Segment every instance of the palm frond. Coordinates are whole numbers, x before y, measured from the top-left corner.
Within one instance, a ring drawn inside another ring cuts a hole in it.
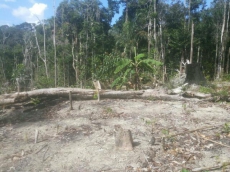
[[[138,54],[138,55],[134,57],[135,61],[135,63],[139,63],[137,62],[139,61],[145,57],[145,54],[141,53],[143,54]]]
[[[159,61],[152,59],[145,59],[141,61],[143,62],[142,63],[146,64],[159,66],[163,64]]]
[[[120,72],[121,71],[131,63],[131,60],[129,59],[122,59],[122,60],[118,62],[117,68],[116,68],[114,73],[116,74]]]

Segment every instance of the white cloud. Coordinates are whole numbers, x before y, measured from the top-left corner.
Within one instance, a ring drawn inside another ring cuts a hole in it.
[[[46,10],[47,6],[46,4],[40,3],[35,3],[31,8],[21,7],[18,8],[13,10],[13,15],[16,17],[20,18],[20,19],[29,23],[34,23],[38,22],[38,17],[41,21],[44,17],[44,11]]]
[[[17,0],[3,0],[6,2],[15,2]]]
[[[4,4],[0,4],[0,9],[9,9],[10,7],[8,5]]]

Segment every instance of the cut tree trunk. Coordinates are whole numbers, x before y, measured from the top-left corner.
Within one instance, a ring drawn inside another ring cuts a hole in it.
[[[202,69],[202,65],[201,67],[200,63],[194,63],[192,64],[187,64],[186,67],[186,78],[185,82],[191,84],[197,84],[202,85],[206,83],[206,80],[203,74]]]
[[[117,149],[121,150],[125,150],[129,151],[133,150],[133,142],[132,135],[130,130],[123,129],[120,125],[116,125],[114,126],[115,128],[115,145]]]

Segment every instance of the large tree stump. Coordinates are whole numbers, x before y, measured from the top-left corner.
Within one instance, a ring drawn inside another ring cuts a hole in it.
[[[133,142],[132,135],[130,130],[126,130],[124,129],[119,125],[115,125],[115,144],[117,149],[122,150],[133,150]]]
[[[187,64],[186,67],[186,78],[185,82],[191,84],[195,84],[204,85],[206,82],[206,80],[203,74],[201,64],[199,63],[194,63],[192,64]]]

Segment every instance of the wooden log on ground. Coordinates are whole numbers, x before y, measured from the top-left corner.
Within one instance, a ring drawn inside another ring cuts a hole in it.
[[[41,89],[25,92],[14,93],[10,94],[6,94],[0,95],[0,106],[6,106],[14,104],[21,104],[31,102],[33,103],[33,99],[37,99],[41,101],[46,101],[53,100],[59,98],[63,98],[67,100],[69,99],[69,93],[71,90],[72,96],[72,100],[94,100],[96,91],[91,89],[69,88],[49,88],[45,89]],[[100,93],[100,98],[103,99],[141,99],[152,100],[175,101],[181,101],[188,100],[188,98],[194,98],[191,100],[195,101],[199,101],[199,99],[210,101],[213,101],[213,97],[209,94],[205,94],[197,92],[186,91],[182,96],[180,95],[168,95],[167,93],[159,91],[155,89],[149,89],[151,90],[147,90],[143,91],[144,90],[136,91],[123,91],[105,90],[101,90]]]
[[[67,99],[69,99],[69,94],[70,90],[72,94],[72,99],[79,100],[93,100],[94,98],[95,90],[90,89],[70,88],[50,88],[46,89],[40,89],[26,92],[22,92],[10,94],[6,94],[0,95],[0,106],[3,105],[10,105],[10,104],[26,102],[31,100],[31,98],[41,98],[42,100],[46,99],[50,99],[54,98],[63,97]],[[143,91],[120,91],[106,90],[102,90],[101,93],[101,98],[120,99],[125,99],[140,98],[140,97],[143,93]]]

